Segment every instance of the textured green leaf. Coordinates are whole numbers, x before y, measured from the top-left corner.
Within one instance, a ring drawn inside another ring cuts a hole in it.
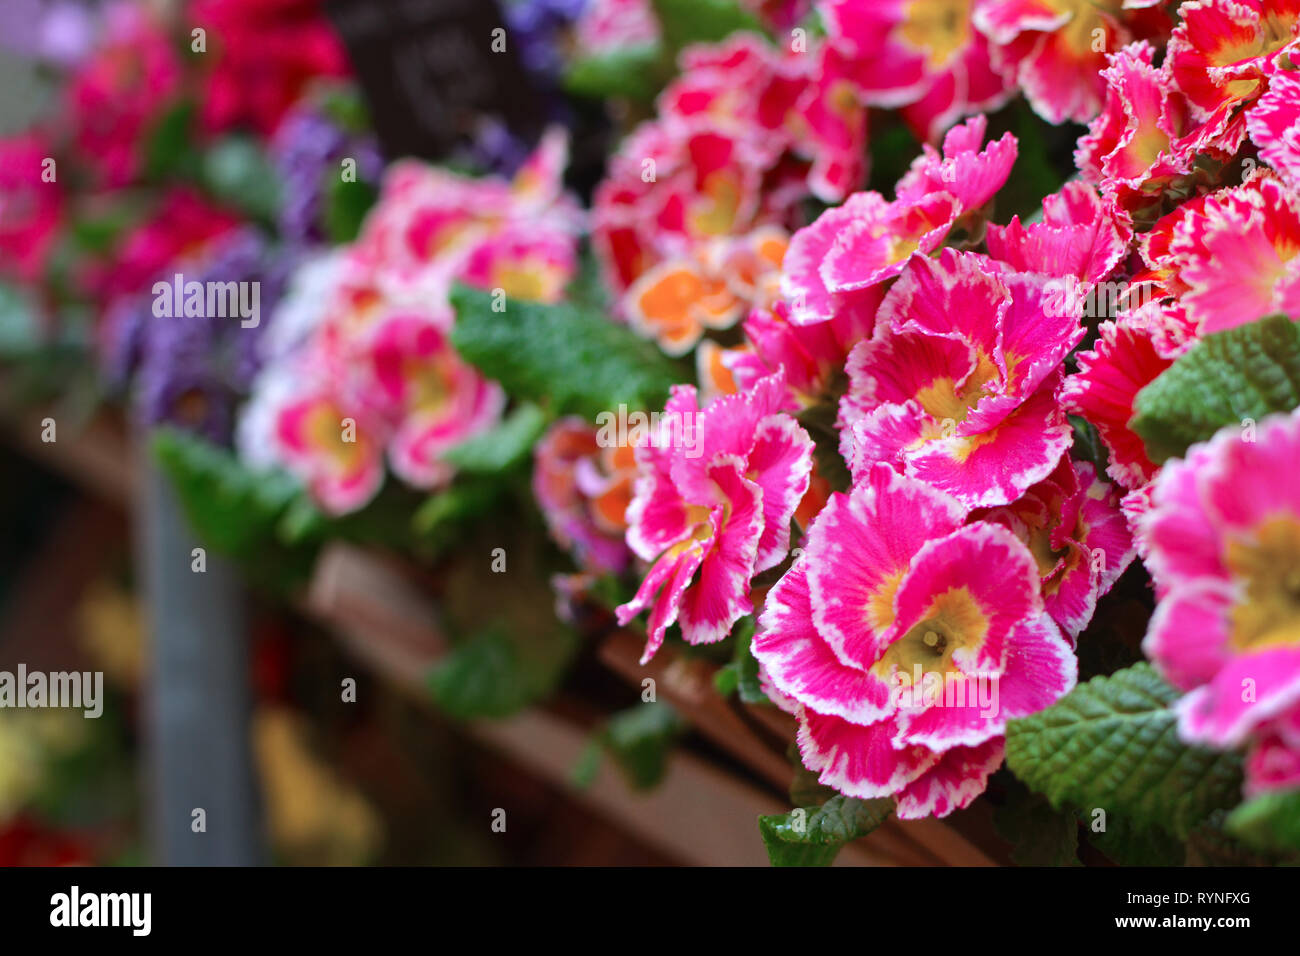
[[[145,174],[148,179],[182,178],[197,181],[201,175],[202,159],[195,145],[197,139],[193,133],[197,109],[193,101],[183,100],[161,115],[147,134],[144,145]]]
[[[829,866],[846,843],[868,835],[881,825],[893,810],[893,801],[886,799],[863,800],[836,794],[819,807],[797,809],[782,815],[759,816],[759,827],[772,866]]]
[[[459,719],[498,718],[513,714],[550,693],[559,682],[576,646],[576,639],[569,631],[553,629],[543,634],[514,635],[501,626],[492,626],[458,645],[430,675],[429,684],[434,700],[447,713]]]
[[[1137,395],[1131,428],[1142,437],[1152,461],[1160,463],[1173,456],[1182,456],[1191,444],[1209,439],[1221,428],[1231,425],[1240,426],[1246,418],[1256,421],[1271,413],[1289,411],[1300,405],[1300,326],[1283,316],[1274,316],[1204,337]]]
[[[1216,809],[1234,805],[1240,797],[1240,756],[1187,746],[1177,737],[1175,713],[1169,708],[1179,695],[1145,663],[1081,684],[1047,710],[1007,723],[1007,763],[1012,772],[1032,789],[1046,795],[1055,806],[1069,805],[1085,813],[1101,807],[1109,817],[1121,816],[1138,826],[1160,826],[1181,838]]]
[[[1300,789],[1260,795],[1240,805],[1226,819],[1226,829],[1251,847],[1264,852],[1285,854],[1300,851]]]
[[[526,402],[493,429],[472,438],[448,450],[443,457],[447,462],[469,474],[496,474],[510,469],[527,458],[546,424],[546,415],[535,405]]]
[[[25,293],[15,286],[0,281],[0,357],[23,356],[37,350],[41,343],[40,327],[36,317],[37,313]]]
[[[684,379],[683,371],[653,345],[601,314],[570,305],[543,305],[516,299],[507,300],[505,312],[492,311],[493,295],[458,285],[451,296],[458,315],[452,341],[460,354],[517,398],[540,402],[548,400],[557,414],[575,413],[594,421],[602,411],[615,411],[621,403],[635,409],[661,408],[673,383]]]

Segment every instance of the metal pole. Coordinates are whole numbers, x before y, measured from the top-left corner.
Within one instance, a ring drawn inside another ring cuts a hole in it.
[[[145,440],[137,510],[137,561],[149,607],[152,665],[147,696],[150,752],[149,799],[155,862],[165,865],[258,865],[266,861],[250,735],[251,690],[249,683],[248,632],[244,592],[234,567],[212,554],[205,555],[206,571],[192,571],[192,549],[197,547],[169,481],[149,457]]]

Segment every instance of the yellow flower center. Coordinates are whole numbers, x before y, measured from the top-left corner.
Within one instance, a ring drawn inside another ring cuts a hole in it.
[[[942,69],[968,44],[970,37],[970,16],[971,0],[911,0],[904,10],[904,21],[900,31],[903,38],[911,46],[926,53],[928,67],[934,70]]]
[[[956,671],[951,655],[959,648],[974,649],[984,642],[990,622],[966,588],[952,588],[936,597],[926,618],[893,642],[873,667],[873,672],[888,681],[896,671],[904,682],[909,681],[918,666],[923,676],[932,673],[942,675]]]
[[[1224,561],[1234,576],[1242,585],[1242,598],[1231,611],[1230,647],[1239,651],[1254,651],[1272,647],[1300,644],[1300,520],[1290,515],[1279,515],[1263,522],[1252,538],[1229,541]]]

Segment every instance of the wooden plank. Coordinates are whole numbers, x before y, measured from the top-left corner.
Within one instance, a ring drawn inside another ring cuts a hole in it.
[[[107,412],[97,414],[87,422],[79,424],[53,407],[34,410],[6,409],[0,413],[0,420],[16,446],[33,459],[68,479],[96,497],[129,508],[139,480],[135,457],[121,419]],[[46,417],[54,418],[56,423],[55,442],[42,441],[43,422]]]

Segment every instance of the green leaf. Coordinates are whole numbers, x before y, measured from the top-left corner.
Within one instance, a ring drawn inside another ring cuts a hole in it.
[[[0,282],[0,357],[19,357],[27,355],[39,349],[41,344],[40,328],[36,316],[36,311],[22,290],[7,283]]]
[[[671,385],[687,376],[653,345],[603,315],[571,305],[543,305],[510,298],[504,312],[492,311],[493,295],[458,285],[451,295],[457,314],[452,342],[460,354],[517,398],[540,402],[549,399],[556,414],[574,413],[595,421],[600,412],[613,411],[622,403],[633,409],[661,408]]]
[[[1219,429],[1230,425],[1241,426],[1246,418],[1256,421],[1271,413],[1289,411],[1300,405],[1300,326],[1283,316],[1274,316],[1204,337],[1137,395],[1131,428],[1144,439],[1149,457],[1156,463],[1184,454],[1191,444],[1211,438]]]
[[[190,434],[172,429],[163,429],[156,433],[152,444],[156,458],[171,479],[193,527],[207,545],[227,555],[239,556],[257,549],[269,536],[280,516],[302,489],[295,479],[283,472],[254,472],[241,463],[231,452]]]
[[[299,483],[285,472],[252,472],[229,451],[190,434],[173,429],[162,429],[154,434],[152,449],[157,461],[172,483],[183,510],[196,535],[204,545],[241,563],[255,582],[272,587],[289,587],[301,582],[309,572],[313,556],[312,549],[283,547],[278,540],[278,527],[290,505],[303,494]]]
[[[1238,806],[1227,818],[1225,826],[1228,831],[1248,845],[1263,852],[1283,854],[1300,851],[1300,789],[1260,795]]]
[[[246,137],[230,136],[218,142],[203,155],[202,184],[216,198],[228,205],[264,222],[274,222],[279,207],[281,187],[278,174],[265,153],[254,141]]]
[[[378,190],[374,185],[363,180],[347,182],[340,177],[331,175],[326,188],[324,214],[324,226],[327,234],[334,245],[352,242],[359,233],[365,217],[378,198]]]
[[[743,30],[763,34],[764,30],[757,18],[734,0],[651,0],[658,17],[666,46],[676,61],[676,53],[689,44],[721,41],[734,32]]]
[[[430,675],[429,684],[434,700],[446,712],[457,719],[499,718],[511,715],[547,695],[558,683],[576,646],[576,638],[567,630],[553,629],[545,634],[515,635],[500,626],[492,626],[459,645]]]
[[[538,406],[526,402],[495,427],[448,450],[443,457],[448,462],[462,471],[473,474],[496,474],[509,470],[527,458],[546,424],[546,416]]]
[[[197,181],[200,177],[202,161],[195,144],[196,140],[193,131],[197,109],[193,101],[185,100],[178,103],[161,116],[150,131],[144,145],[144,167],[146,177],[151,180],[182,178]]]
[[[997,832],[1012,846],[1011,861],[1020,866],[1078,866],[1078,824],[1072,813],[1054,808],[1042,795],[1034,793],[1006,774],[1005,800],[995,808],[993,819]]]
[[[493,511],[502,498],[503,488],[497,483],[480,479],[457,484],[428,498],[415,512],[411,520],[411,530],[421,541],[437,550],[453,544],[471,524]]]
[[[862,800],[837,794],[819,807],[811,809],[801,808],[782,815],[759,816],[759,827],[772,866],[829,866],[845,844],[869,834],[882,824],[893,810],[893,801],[886,799]]]
[[[728,696],[733,690],[737,691],[742,702],[748,704],[771,704],[760,683],[758,662],[750,650],[755,622],[751,616],[738,621],[734,633],[735,643],[732,661],[717,670],[714,676],[715,687],[722,696]]]
[[[656,46],[617,49],[609,53],[580,57],[570,64],[564,77],[564,88],[572,95],[599,100],[620,97],[640,102],[651,102],[663,85],[666,71],[663,66],[665,55],[663,50]]]
[[[1087,813],[1098,807],[1140,826],[1161,826],[1181,839],[1214,810],[1237,802],[1241,783],[1240,756],[1189,747],[1178,738],[1175,713],[1169,708],[1179,695],[1145,663],[1081,684],[1054,705],[1034,715],[1007,722],[1007,763],[1012,772],[1032,789],[1046,795],[1056,807],[1070,805]]]
[[[1100,824],[1100,818],[1089,814],[1079,813],[1079,819],[1084,828],[1085,838],[1091,846],[1119,866],[1153,866],[1168,867],[1184,865],[1188,850],[1181,841],[1163,829],[1135,826],[1122,817],[1106,816],[1105,830],[1097,831],[1092,828]]]
[[[655,702],[641,704],[612,716],[593,739],[612,758],[632,789],[647,790],[658,784],[664,775],[673,746],[687,727],[674,709],[666,703]]]

